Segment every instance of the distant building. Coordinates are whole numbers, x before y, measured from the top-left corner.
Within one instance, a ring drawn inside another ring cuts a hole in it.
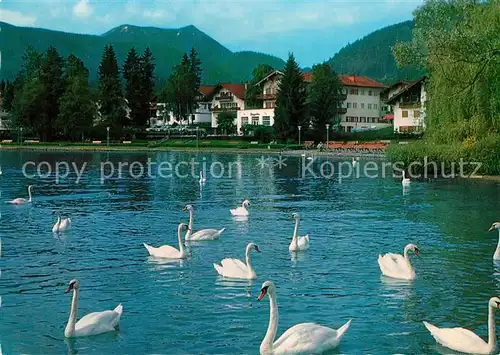
[[[10,130],[9,125],[10,127],[10,120],[8,112],[3,108],[3,98],[0,93],[0,131],[6,131]]]
[[[236,117],[238,117],[238,112],[245,109],[245,98],[246,84],[219,83],[214,89],[208,97],[211,99],[211,107],[212,111],[211,116],[212,127],[217,129],[217,119],[220,112],[227,111],[236,113]],[[237,124],[238,120],[237,118],[235,123]]]
[[[386,86],[372,79],[361,76],[352,76],[340,75],[339,78],[343,86],[343,103],[338,112],[341,128],[348,132],[357,130],[376,129],[391,126],[392,121],[382,118],[380,95],[381,91],[385,89]],[[261,86],[262,93],[256,97],[264,102],[262,108],[247,109],[238,112],[237,117],[237,122],[238,132],[241,133],[240,129],[244,124],[267,125],[274,125],[274,109],[280,81],[284,74],[280,70],[275,70],[255,85]],[[305,83],[312,83],[312,73],[303,73]]]
[[[390,87],[391,91],[387,92],[386,104],[392,106],[394,125],[394,131],[398,133],[409,132],[422,132],[425,128],[426,105],[427,97],[425,86],[426,77],[425,76],[416,81],[410,82],[399,82]]]
[[[215,86],[200,86],[199,93],[197,100],[198,107],[195,111],[189,118],[189,122],[182,120],[174,115],[173,112],[166,110],[166,103],[150,103],[150,128],[157,128],[159,129],[168,127],[174,125],[196,124],[205,123],[211,123],[212,119],[211,102],[208,98],[215,88]]]

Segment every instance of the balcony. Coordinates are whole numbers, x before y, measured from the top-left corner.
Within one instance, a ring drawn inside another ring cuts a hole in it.
[[[275,100],[276,98],[276,94],[259,94],[255,97],[258,99],[263,100]]]
[[[215,106],[212,108],[212,112],[216,112],[229,111],[236,111],[240,110],[240,107],[223,108]]]
[[[339,115],[343,115],[347,113],[347,108],[338,108],[337,110],[337,114]]]
[[[223,92],[216,96],[215,99],[217,101],[231,101],[233,100],[233,96],[232,93],[228,92]]]

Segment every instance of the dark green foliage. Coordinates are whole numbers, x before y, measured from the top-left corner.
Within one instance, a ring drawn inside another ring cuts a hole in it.
[[[3,104],[2,102],[3,109],[7,111],[8,112],[12,110],[12,105],[14,98],[14,94],[15,90],[14,83],[7,81],[5,85],[5,87],[2,93],[3,99]]]
[[[330,124],[333,129],[339,122],[339,117],[337,113],[342,103],[340,95],[342,94],[343,88],[337,74],[327,63],[313,65],[313,77],[312,82],[308,88],[308,100],[309,110],[314,129],[319,134],[326,132],[326,124]]]
[[[2,29],[2,78],[12,80],[18,71],[22,55],[27,45],[32,45],[39,51],[45,51],[49,45],[55,45],[62,56],[67,56],[71,53],[84,60],[86,65],[89,69],[91,82],[97,81],[100,60],[104,46],[109,44],[114,47],[118,61],[122,63],[131,47],[135,47],[138,53],[142,53],[148,46],[155,55],[157,63],[161,63],[156,72],[156,77],[166,79],[187,49],[195,47],[198,53],[199,59],[204,63],[202,83],[215,84],[219,82],[240,82],[249,80],[253,69],[260,63],[267,63],[276,68],[281,68],[284,64],[283,60],[273,56],[252,52],[232,52],[194,26],[189,26],[178,29],[163,29],[151,27],[141,27],[129,25],[121,25],[99,36],[75,34],[34,28],[16,27],[0,21]]]
[[[276,100],[275,115],[275,120],[274,127],[278,136],[282,139],[298,136],[298,126],[302,125],[305,129],[309,122],[306,103],[307,93],[306,85],[299,67],[295,60],[293,54],[290,54],[284,70],[284,74],[280,82]]]
[[[219,113],[217,117],[218,133],[228,134],[232,134],[236,132],[236,128],[235,121],[237,116],[235,112],[231,111],[223,111]]]
[[[104,50],[101,62],[99,66],[99,102],[100,106],[99,110],[103,120],[108,125],[114,127],[113,131],[116,132],[122,127],[128,124],[129,122],[126,116],[125,106],[125,102],[122,91],[119,69],[113,47],[111,45],[107,45]]]
[[[70,55],[67,60],[66,71],[66,88],[64,93],[59,100],[59,114],[57,118],[55,126],[63,138],[75,141],[82,139],[90,134],[93,122],[97,115],[97,107],[88,83],[88,71],[81,60],[73,55]]]
[[[398,69],[391,50],[394,45],[399,41],[409,41],[412,37],[412,30],[415,24],[411,21],[407,21],[401,23],[383,28],[372,33],[344,47],[327,62],[340,74],[363,75],[388,84],[391,84],[398,80],[413,80],[423,76],[423,70],[415,66],[410,66],[402,69]]]
[[[125,87],[124,93],[127,100],[127,104],[130,111],[130,118],[133,125],[140,126],[141,120],[140,113],[141,115],[141,100],[142,78],[140,58],[133,46],[129,52],[123,66],[123,75]]]
[[[268,75],[275,69],[269,65],[265,64],[259,64],[252,72],[252,79],[248,83],[247,88],[245,92],[245,108],[263,108],[263,100],[257,99],[257,95],[262,93],[262,87],[258,86],[257,87],[257,83],[264,79]]]
[[[241,127],[242,133],[246,136],[251,136],[258,140],[261,143],[268,143],[272,141],[275,137],[275,132],[273,127],[269,126],[259,125],[246,124]]]
[[[155,59],[149,47],[147,47],[144,52],[140,62],[141,74],[140,108],[139,121],[139,126],[143,126],[147,125],[150,114],[149,113],[149,108],[150,102],[154,101],[155,83]]]
[[[0,83],[0,94],[3,98],[3,96],[5,92],[5,88],[7,84],[3,79],[2,79]]]

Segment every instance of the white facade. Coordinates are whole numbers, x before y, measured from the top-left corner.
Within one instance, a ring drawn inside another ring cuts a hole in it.
[[[344,86],[344,92],[347,96],[346,100],[343,102],[342,107],[346,112],[340,116],[340,123],[343,130],[348,132],[360,130],[379,129],[391,126],[391,123],[382,118],[382,103],[380,97],[380,93],[385,89],[381,88],[376,88],[353,86]]]
[[[211,104],[212,111],[211,114],[211,123],[213,128],[216,128],[218,126],[217,122],[217,118],[219,113],[225,111],[232,111],[236,113],[241,110],[244,110],[245,106],[244,100],[240,97],[237,96],[226,87],[222,87],[214,94]],[[235,123],[238,127],[238,120],[236,117]]]
[[[259,125],[270,126],[274,125],[274,108],[259,108],[255,109],[242,110],[237,112],[237,130],[238,134],[242,135],[241,127],[246,124]]]
[[[205,123],[211,123],[211,103],[207,102],[199,102],[198,105],[199,106],[195,113],[189,118],[189,122],[184,121],[177,117],[170,110],[170,112],[165,109],[166,103],[156,103],[156,116],[150,118],[150,127],[155,128],[165,128],[175,124],[180,125],[184,125],[194,123],[194,124]]]
[[[423,78],[420,81],[403,90],[404,92],[398,95],[393,95],[394,97],[389,102],[393,105],[394,117],[394,131],[399,133],[406,132],[422,132],[425,128],[425,118],[426,112],[425,107],[427,99]]]

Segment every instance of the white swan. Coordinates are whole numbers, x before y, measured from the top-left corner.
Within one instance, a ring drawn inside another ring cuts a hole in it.
[[[488,306],[488,342],[486,342],[481,338],[470,330],[458,327],[454,328],[439,328],[427,322],[423,322],[425,326],[429,331],[436,341],[438,343],[448,348],[462,353],[485,354],[493,354],[497,348],[495,322],[495,317],[494,313],[496,308],[500,308],[500,300],[498,297],[494,297],[489,300]]]
[[[206,179],[203,175],[203,171],[200,171],[200,177],[199,182],[200,184],[204,184],[206,181]]]
[[[403,255],[391,253],[388,253],[383,256],[379,254],[378,259],[378,263],[381,271],[383,275],[393,278],[400,279],[411,280],[415,279],[416,275],[414,270],[410,262],[408,253],[411,249],[416,256],[419,256],[419,250],[417,246],[413,244],[408,244],[404,249],[404,253]]]
[[[355,168],[357,166],[358,162],[353,156],[352,163],[353,168]]]
[[[191,234],[193,229],[193,211],[194,209],[192,205],[189,204],[184,207],[184,211],[189,211],[189,221],[188,230],[185,236],[185,239],[191,241],[215,240],[218,239],[221,233],[224,232],[225,228],[219,230],[213,229],[205,229],[198,231],[195,233]]]
[[[406,174],[404,170],[403,171],[402,183],[403,187],[408,186],[412,183],[411,182],[410,178],[406,178]]]
[[[71,226],[71,219],[69,218],[62,218],[61,220],[61,216],[59,212],[54,212],[52,213],[57,213],[58,218],[52,229],[53,234],[54,233],[61,232],[68,230]]]
[[[270,316],[269,325],[265,336],[260,346],[260,354],[319,354],[333,349],[337,347],[351,324],[351,319],[337,330],[314,323],[303,323],[297,324],[287,330],[275,341],[278,325],[278,311],[275,286],[270,280],[263,283],[258,299],[261,300],[268,293],[270,301]]]
[[[32,191],[31,193],[33,186],[31,185],[28,186],[28,191],[29,199],[22,198],[18,198],[8,201],[8,203],[13,204],[19,205],[20,204],[31,203],[32,201]]]
[[[293,234],[292,240],[289,246],[289,251],[294,252],[301,251],[305,250],[309,248],[309,235],[301,236],[299,238],[298,233],[300,217],[299,213],[292,213],[291,218],[295,219],[295,226]]]
[[[248,216],[249,214],[247,207],[250,207],[250,201],[248,200],[244,200],[246,201],[243,201],[241,206],[236,208],[237,209],[230,209],[231,214],[234,216]]]
[[[159,247],[153,247],[145,243],[142,243],[147,250],[151,256],[159,258],[179,259],[183,259],[187,258],[188,253],[184,248],[182,237],[182,230],[188,227],[185,223],[180,223],[178,227],[178,238],[179,250],[173,247],[168,245],[164,245]]]
[[[73,290],[73,295],[69,319],[64,333],[65,337],[77,337],[95,335],[115,330],[118,328],[121,315],[123,311],[123,307],[120,303],[114,310],[105,310],[107,311],[88,313],[77,322],[76,323],[79,293],[79,281],[75,280],[70,281],[68,288],[64,291],[67,293]]]
[[[499,238],[496,250],[495,251],[493,258],[495,260],[500,261],[500,222],[494,222],[488,231],[498,230],[499,232]]]
[[[245,255],[246,260],[246,264],[241,261],[242,260],[231,258],[226,258],[221,261],[221,265],[214,263],[213,265],[216,270],[221,276],[229,278],[244,279],[256,279],[256,274],[254,270],[250,261],[250,251],[253,249],[258,252],[260,251],[257,245],[253,243],[249,243],[246,248]]]

